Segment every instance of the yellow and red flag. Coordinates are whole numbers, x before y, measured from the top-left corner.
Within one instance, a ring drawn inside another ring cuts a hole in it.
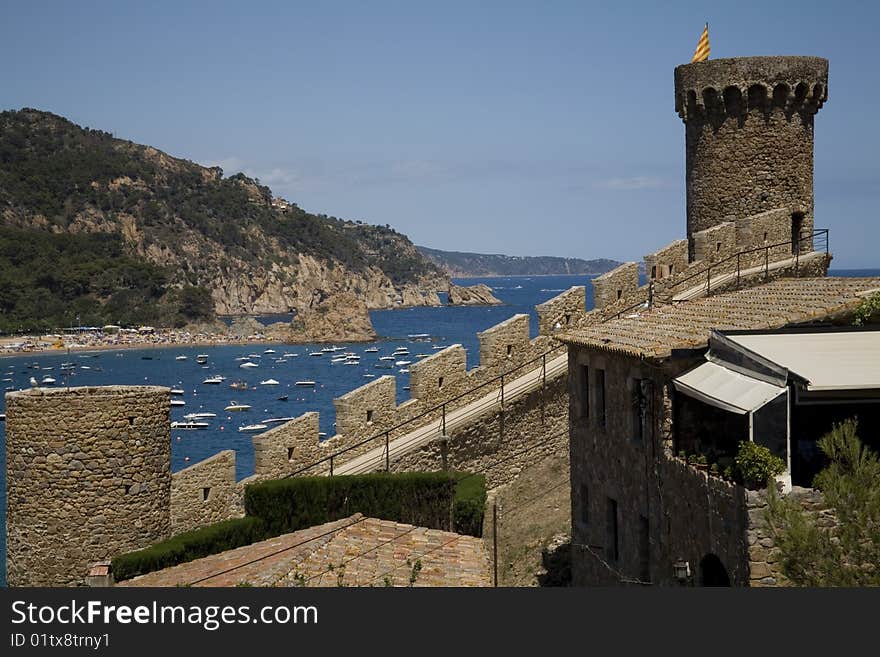
[[[700,37],[699,41],[692,59],[692,63],[697,62],[704,61],[708,59],[710,53],[710,49],[708,29],[708,24],[707,22]]]

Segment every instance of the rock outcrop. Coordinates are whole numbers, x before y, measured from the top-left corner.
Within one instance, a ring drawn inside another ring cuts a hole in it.
[[[504,303],[495,297],[491,288],[484,284],[480,283],[472,286],[459,286],[454,284],[450,284],[448,292],[448,305],[500,305]]]
[[[343,292],[335,294],[318,302],[310,308],[297,314],[290,324],[273,324],[266,328],[267,334],[278,338],[287,343],[364,342],[374,340],[376,335],[371,322],[367,305],[352,294]]]

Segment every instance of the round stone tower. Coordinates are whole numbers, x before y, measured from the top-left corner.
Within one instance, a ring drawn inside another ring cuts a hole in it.
[[[718,59],[678,66],[675,70],[675,108],[686,126],[686,163],[687,231],[693,260],[693,234],[725,222],[738,220],[770,210],[785,208],[790,216],[792,237],[799,233],[810,234],[813,229],[813,117],[827,98],[828,60],[816,57],[776,56]],[[800,250],[809,250],[811,245],[804,241]]]
[[[82,584],[91,564],[130,550],[140,549],[170,536],[170,396],[168,388],[111,386],[62,389],[32,389],[7,394],[6,446],[7,454],[7,580],[9,586],[69,586]]]

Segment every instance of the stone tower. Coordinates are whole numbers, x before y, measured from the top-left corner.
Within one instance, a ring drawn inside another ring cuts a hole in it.
[[[91,564],[124,552],[149,546],[170,536],[170,396],[168,388],[111,386],[62,389],[33,389],[7,394],[7,581],[9,586],[70,586],[82,584]]]
[[[765,211],[784,208],[790,218],[792,240],[799,233],[810,234],[813,229],[813,118],[827,98],[828,60],[816,57],[777,56],[718,59],[678,66],[675,70],[675,108],[686,127],[686,168],[687,230],[692,260],[694,233],[731,221],[736,222]],[[802,251],[810,250],[811,243],[800,244]]]

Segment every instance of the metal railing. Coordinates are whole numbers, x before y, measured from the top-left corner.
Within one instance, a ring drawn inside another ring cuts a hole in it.
[[[501,411],[500,426],[502,438],[504,430],[505,380],[510,381],[513,373],[522,372],[521,376],[541,368],[540,386],[541,422],[545,420],[545,391],[547,383],[547,358],[562,355],[566,350],[566,345],[559,345],[534,358],[513,367],[414,416],[385,429],[374,435],[338,450],[325,457],[285,475],[284,478],[296,476],[326,463],[332,477],[334,473],[334,467],[340,456],[374,442],[379,446],[384,442],[385,471],[390,470],[391,434],[425,419],[439,412],[439,436],[445,436],[447,425],[447,407],[451,411],[466,407],[467,402],[460,401],[473,396],[475,392],[496,384],[500,384],[499,399],[490,399],[475,407],[467,416],[480,415],[486,410],[497,404],[500,398]],[[421,441],[425,436],[418,436],[413,442]],[[412,430],[416,431],[419,426],[414,426]],[[469,403],[479,401],[475,399]]]
[[[829,229],[817,229],[806,235],[800,233],[796,239],[743,250],[708,265],[705,269],[695,272],[672,283],[664,291],[672,296],[671,301],[675,302],[674,295],[674,290],[689,281],[705,276],[706,280],[706,293],[710,294],[714,270],[717,282],[719,268],[735,260],[735,268],[727,269],[719,274],[725,276],[736,272],[736,286],[740,287],[745,256],[764,251],[763,263],[765,279],[769,278],[771,260],[769,256],[771,249],[777,249],[781,247],[791,247],[789,258],[776,258],[773,262],[794,258],[796,275],[799,269],[799,262],[803,243],[811,241],[813,245],[812,252],[816,251],[824,246],[825,253],[829,254]],[[756,266],[748,262],[746,269],[751,269]]]

